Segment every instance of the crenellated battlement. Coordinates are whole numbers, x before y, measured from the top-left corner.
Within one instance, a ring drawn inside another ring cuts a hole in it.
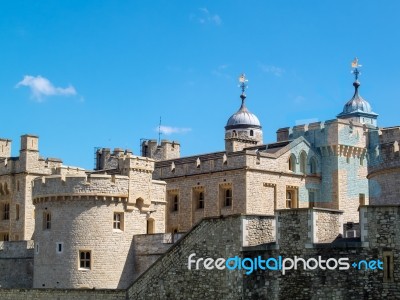
[[[281,128],[277,130],[277,142],[287,141],[291,141],[302,136],[307,140],[315,147],[324,147],[334,145],[346,145],[361,148],[365,148],[367,144],[367,131],[372,127],[345,119],[335,119],[322,122],[316,122],[289,127]]]
[[[391,127],[389,128],[383,128],[372,133],[370,139],[370,149],[369,153],[370,162],[368,170],[370,174],[378,171],[383,172],[387,169],[400,168],[400,127]]]
[[[126,199],[128,195],[129,178],[126,176],[115,175],[92,174],[88,175],[55,175],[36,178],[33,182],[32,198],[35,203],[44,199],[47,200],[66,200],[72,197],[95,197],[95,199],[105,200],[108,199],[112,200],[116,198],[122,199]]]
[[[143,157],[131,155],[126,155],[119,158],[119,169],[125,173],[128,171],[133,171],[148,172],[150,173],[154,171],[155,161],[156,160],[147,157]]]

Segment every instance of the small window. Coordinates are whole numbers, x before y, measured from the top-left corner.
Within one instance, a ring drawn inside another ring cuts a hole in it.
[[[10,205],[9,203],[5,203],[3,207],[4,208],[3,219],[5,220],[9,220],[10,216]]]
[[[178,211],[179,207],[179,200],[178,195],[174,195],[173,198],[173,202],[172,211]]]
[[[252,130],[250,130],[250,134],[248,135],[253,136],[254,136],[254,131]]]
[[[393,282],[394,280],[393,274],[394,272],[393,251],[385,251],[383,252],[384,274],[384,282]]]
[[[19,220],[20,216],[20,208],[19,204],[16,204],[16,220]]]
[[[346,162],[349,163],[350,163],[350,157],[348,155],[346,158]]]
[[[35,248],[36,252],[37,255],[39,252],[39,243],[36,242]]]
[[[293,202],[293,195],[292,191],[287,191],[286,196],[286,208],[292,208]]]
[[[79,259],[80,265],[79,263],[80,269],[85,269],[90,270],[91,268],[91,251],[79,251]]]
[[[44,230],[48,230],[51,229],[51,213],[49,212],[44,212],[43,215],[43,228]]]
[[[121,213],[115,212],[113,216],[113,229],[119,230],[123,230],[123,213]]]
[[[58,253],[62,253],[63,251],[63,243],[59,243],[61,242],[57,243],[56,244],[56,252]]]
[[[225,191],[224,206],[232,206],[232,189],[226,189]]]
[[[364,164],[364,159],[362,155],[360,158],[360,166],[363,166]]]
[[[202,192],[201,191],[198,195],[198,209],[204,209],[204,193]]]

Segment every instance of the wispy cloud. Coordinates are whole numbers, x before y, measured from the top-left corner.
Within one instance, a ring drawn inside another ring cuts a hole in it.
[[[31,91],[32,98],[40,102],[43,101],[43,97],[48,96],[73,96],[77,95],[76,89],[71,85],[65,88],[56,87],[46,78],[39,75],[37,76],[25,75],[23,79],[15,85],[16,88],[25,87],[29,87]]]
[[[207,8],[199,8],[198,11],[199,12],[195,14],[191,14],[190,17],[191,20],[194,20],[201,24],[209,24],[220,25],[222,24],[222,20],[220,16],[218,14],[214,14],[210,12]]]
[[[276,66],[270,65],[259,64],[260,69],[264,72],[273,74],[274,75],[278,77],[280,77],[285,73],[285,69]]]
[[[183,134],[191,131],[191,128],[183,128],[167,126],[162,125],[160,126],[155,129],[158,133],[159,129],[161,133],[167,135],[174,134],[172,133]]]

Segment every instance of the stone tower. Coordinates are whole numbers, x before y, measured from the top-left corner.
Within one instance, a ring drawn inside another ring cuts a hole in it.
[[[238,111],[229,118],[225,127],[225,151],[230,152],[240,151],[247,147],[249,147],[262,144],[263,140],[262,132],[262,128],[259,121],[257,117],[248,110],[245,104],[246,96],[244,92],[247,86],[245,76],[241,75],[239,79],[242,92],[240,96],[242,102],[240,107]]]

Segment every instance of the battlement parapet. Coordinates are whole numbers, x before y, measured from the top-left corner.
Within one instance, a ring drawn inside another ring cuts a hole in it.
[[[154,171],[155,161],[156,160],[147,157],[143,157],[131,155],[128,155],[120,159],[119,164],[119,169],[125,172],[131,170],[135,171],[152,172]]]
[[[389,128],[383,128],[374,132],[370,136],[370,144],[369,157],[370,161],[369,165],[368,170],[370,174],[379,171],[384,171],[385,169],[389,169],[400,168],[400,153],[399,149],[400,139],[400,127],[391,127]]]
[[[363,124],[345,119],[334,119],[323,122],[313,122],[313,123],[297,125],[293,127],[288,127],[277,129],[277,140],[278,142],[294,140],[302,136],[307,140],[315,147],[323,147],[335,145],[347,145],[361,148],[365,148],[367,143],[366,132],[371,128]]]
[[[127,176],[95,174],[91,174],[89,175],[68,175],[64,176],[58,175],[47,176],[36,178],[33,182],[32,196],[35,203],[41,200],[66,200],[72,197],[92,197],[103,200],[109,199],[111,200],[116,198],[121,199],[127,199],[128,195],[129,178]]]

